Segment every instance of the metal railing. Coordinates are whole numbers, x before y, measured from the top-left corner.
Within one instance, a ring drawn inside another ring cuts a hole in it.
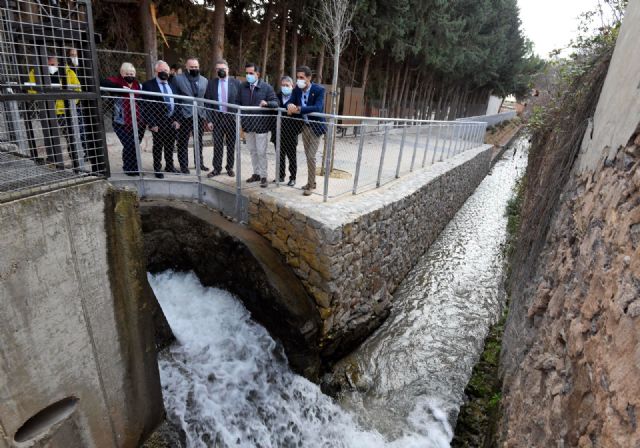
[[[189,176],[198,182],[216,183],[234,187],[239,197],[246,190],[258,188],[263,178],[267,178],[268,186],[278,186],[294,178],[297,189],[316,179],[310,194],[322,196],[323,200],[378,187],[409,173],[449,158],[483,143],[486,123],[344,116],[313,113],[305,119],[298,116],[288,116],[286,110],[242,106],[183,96],[121,89],[101,88],[105,119],[113,116],[112,125],[106,125],[108,146],[112,178],[120,175],[139,176],[142,181],[141,194],[145,192],[144,181],[167,176]],[[123,126],[118,121],[128,114],[131,125]],[[354,132],[343,132],[346,127]]]
[[[503,122],[513,120],[517,115],[516,111],[509,111],[491,115],[487,115],[468,117],[458,119],[455,121],[480,122],[488,123],[487,124],[488,127],[495,126]]]

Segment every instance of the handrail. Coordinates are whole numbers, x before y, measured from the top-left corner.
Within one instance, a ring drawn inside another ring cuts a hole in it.
[[[118,88],[100,87],[101,92],[117,93],[128,95],[132,93],[136,95],[159,97],[171,97],[175,99],[191,102],[221,106],[240,111],[274,111],[274,116],[277,111],[286,113],[288,109],[282,108],[271,108],[255,106],[242,106],[237,104],[187,96],[172,94],[166,94],[141,90],[135,90]],[[409,122],[417,124],[443,124],[468,123],[473,121],[461,118],[454,121],[446,120],[429,120],[409,118],[371,117],[361,116],[339,115],[329,114],[317,112],[313,112],[306,115],[322,118],[327,118],[339,120],[381,121],[386,123],[395,122]]]

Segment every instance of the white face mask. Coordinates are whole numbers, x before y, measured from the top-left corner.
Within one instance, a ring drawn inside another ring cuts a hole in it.
[[[296,81],[296,85],[301,89],[302,89],[306,88],[307,84],[307,81],[303,79],[299,79]]]
[[[71,57],[70,59],[73,66],[78,66],[79,61],[78,57]]]
[[[58,67],[54,66],[48,66],[48,71],[50,75],[53,75],[57,73],[58,71]]]

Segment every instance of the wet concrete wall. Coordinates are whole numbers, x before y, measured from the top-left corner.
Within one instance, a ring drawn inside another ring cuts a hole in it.
[[[66,447],[135,447],[156,425],[164,413],[155,354],[153,328],[148,311],[153,304],[153,295],[147,283],[135,195],[113,191],[107,182],[95,181],[42,194],[0,205],[0,226],[4,235],[0,240],[0,427],[0,447],[29,446]]]

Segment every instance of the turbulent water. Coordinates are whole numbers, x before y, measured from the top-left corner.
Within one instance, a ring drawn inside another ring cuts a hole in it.
[[[178,340],[160,356],[159,363],[165,406],[171,420],[185,431],[188,447],[237,446],[262,447],[447,447],[452,436],[450,423],[461,402],[463,391],[489,325],[495,320],[502,304],[502,267],[501,248],[505,239],[504,209],[517,175],[524,168],[525,158],[510,153],[494,169],[399,288],[391,317],[353,357],[363,373],[358,381],[358,390],[344,395],[338,403],[321,392],[319,387],[290,371],[281,348],[261,326],[251,320],[249,313],[238,300],[226,291],[203,287],[193,273],[163,273],[148,278]]]

